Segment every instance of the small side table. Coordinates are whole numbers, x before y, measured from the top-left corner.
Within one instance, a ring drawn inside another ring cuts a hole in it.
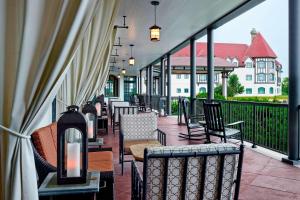
[[[105,129],[107,134],[108,134],[108,117],[106,116],[98,116],[98,130],[101,129]]]
[[[38,190],[39,196],[42,197],[47,197],[50,199],[52,199],[58,196],[67,195],[75,195],[84,194],[91,199],[96,199],[96,195],[99,191],[100,177],[100,172],[88,172],[87,178],[87,182],[84,184],[75,184],[57,185],[57,176],[56,172],[50,172],[40,186]]]

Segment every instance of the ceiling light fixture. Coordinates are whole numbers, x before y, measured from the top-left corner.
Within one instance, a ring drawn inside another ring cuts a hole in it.
[[[131,50],[131,56],[128,61],[129,65],[132,66],[135,64],[135,59],[132,55],[132,49],[134,45],[132,44],[130,44]]]
[[[119,75],[118,73],[117,78],[120,79],[121,77],[120,73]]]
[[[157,26],[156,23],[156,7],[157,5],[158,7],[159,3],[158,1],[151,1],[151,3],[154,7],[155,13],[155,21],[154,25],[149,28],[150,30],[150,40],[154,42],[160,41],[160,33],[161,27]]]
[[[123,68],[121,72],[122,74],[126,74],[126,71],[124,67],[125,60],[122,60],[123,64]]]

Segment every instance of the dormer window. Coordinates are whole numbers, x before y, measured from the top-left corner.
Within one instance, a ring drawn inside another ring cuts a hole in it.
[[[234,66],[238,66],[238,61],[235,57],[232,61],[232,64],[234,64]]]
[[[250,62],[246,62],[246,68],[252,68],[252,63]]]

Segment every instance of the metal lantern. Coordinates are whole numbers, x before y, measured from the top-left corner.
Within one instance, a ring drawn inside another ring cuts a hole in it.
[[[87,122],[87,129],[88,141],[91,142],[95,142],[97,137],[97,111],[95,107],[92,103],[93,102],[89,101],[83,106],[82,113],[85,114]]]
[[[154,42],[159,41],[160,41],[160,33],[161,27],[157,26],[156,23],[156,6],[160,5],[159,4],[159,2],[157,1],[151,1],[151,3],[154,7],[155,11],[155,21],[154,25],[149,28],[150,30],[150,40]]]
[[[67,111],[60,117],[57,123],[57,184],[73,184],[86,183],[87,177],[87,162],[88,158],[87,151],[87,127],[85,117],[78,111],[79,107],[74,105],[67,107]]]
[[[95,107],[97,112],[97,116],[102,116],[102,110],[104,107],[105,105],[104,96],[103,94],[98,96],[97,96],[95,100]]]
[[[131,56],[128,61],[128,62],[130,66],[134,66],[135,62],[135,59],[132,55],[132,49],[134,45],[132,44],[130,44],[131,50]]]

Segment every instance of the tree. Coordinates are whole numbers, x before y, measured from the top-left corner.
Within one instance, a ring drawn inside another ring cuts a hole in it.
[[[288,95],[288,90],[289,82],[289,78],[287,77],[285,77],[282,82],[282,95]]]
[[[244,86],[242,86],[237,75],[235,74],[233,74],[229,76],[228,85],[228,97],[233,97],[238,94],[242,94],[244,91]]]

